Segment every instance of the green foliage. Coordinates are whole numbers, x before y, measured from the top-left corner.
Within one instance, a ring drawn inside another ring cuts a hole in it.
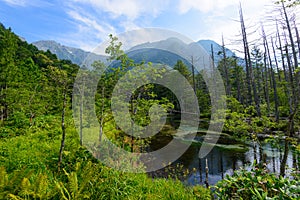
[[[184,61],[178,60],[176,64],[174,65],[174,69],[179,71],[187,80],[190,80],[191,78],[191,73],[187,67],[183,62]]]
[[[53,178],[49,177],[49,173],[41,173],[37,174],[30,170],[24,168],[21,170],[17,170],[13,172],[10,176],[6,171],[4,167],[0,167],[0,198],[3,199],[46,199],[50,198],[56,194],[54,190],[53,183]]]
[[[79,67],[67,61],[61,61],[56,58],[57,57],[49,52],[38,51],[36,47],[20,40],[10,29],[5,29],[2,25],[0,28],[0,81],[0,114],[1,126],[6,125],[14,127],[18,133],[15,135],[23,134],[25,129],[29,128],[32,124],[35,117],[41,116],[49,113],[56,114],[60,104],[60,100],[57,95],[58,88],[53,84],[55,81],[59,84],[67,83],[71,85]]]
[[[197,186],[193,187],[193,194],[197,197],[195,198],[199,200],[203,200],[208,199],[206,200],[212,199],[211,193],[210,190],[207,189],[201,186]]]
[[[256,116],[256,111],[254,106],[249,106],[244,108],[242,104],[232,97],[227,98],[227,103],[226,120],[224,124],[224,131],[231,133],[235,136],[239,137],[251,138],[250,135],[253,134],[260,134],[271,133],[276,130],[285,130],[286,126],[286,123],[281,121],[277,123],[271,118],[263,115],[260,117]]]
[[[252,199],[262,200],[267,199],[299,199],[300,193],[299,176],[294,179],[279,177],[274,174],[269,173],[267,170],[259,168],[254,164],[253,168],[249,171],[242,169],[234,172],[233,176],[227,175],[225,179],[217,183],[215,192],[219,199]]]
[[[233,133],[233,134],[238,137],[247,135],[244,133],[246,133],[250,132],[251,128],[249,124],[247,123],[245,115],[246,114],[234,112],[228,112],[226,116],[226,120],[224,124],[224,131],[227,131]]]
[[[87,162],[85,166],[83,167],[82,168],[80,163],[76,163],[76,166],[75,171],[73,171],[69,173],[65,170],[63,170],[65,175],[67,178],[67,182],[61,182],[61,181],[54,183],[56,184],[56,188],[59,190],[60,194],[60,198],[65,200],[76,199],[89,199],[91,195],[89,191],[89,185],[91,181],[95,180],[95,170],[93,170],[94,164],[90,163],[92,162]]]

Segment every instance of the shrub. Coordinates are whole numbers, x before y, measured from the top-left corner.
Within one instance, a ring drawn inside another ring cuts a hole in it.
[[[227,175],[225,179],[217,183],[215,187],[216,191],[215,192],[217,196],[221,199],[240,199],[251,200],[278,199],[295,200],[300,198],[300,188],[299,177],[294,177],[294,179],[279,177],[274,174],[268,173],[267,170],[256,167],[254,163],[253,168],[249,171],[242,169],[234,172],[233,176]]]

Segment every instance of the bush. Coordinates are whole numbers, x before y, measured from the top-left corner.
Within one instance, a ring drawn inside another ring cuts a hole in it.
[[[234,199],[257,200],[274,199],[278,199],[295,200],[300,198],[300,188],[299,177],[296,177],[292,180],[287,178],[279,177],[274,174],[269,173],[264,169],[259,168],[254,165],[250,172],[244,169],[239,170],[234,173],[231,178],[228,174],[225,179],[217,183],[215,187],[216,189],[215,194],[221,199]]]

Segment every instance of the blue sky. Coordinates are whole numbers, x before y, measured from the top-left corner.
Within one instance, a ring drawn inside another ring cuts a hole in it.
[[[80,48],[90,51],[103,41],[107,39],[110,33],[116,34],[133,29],[149,27],[156,27],[169,29],[185,35],[195,41],[202,39],[211,39],[220,43],[223,33],[226,44],[230,44],[232,40],[236,38],[240,31],[240,25],[234,20],[238,20],[238,0],[66,0],[62,1],[56,0],[49,1],[37,0],[0,0],[0,22],[7,27],[11,27],[14,32],[24,38],[29,42],[41,40],[54,40],[62,44]],[[246,21],[249,25],[259,23],[267,5],[272,5],[272,0],[241,0]]]

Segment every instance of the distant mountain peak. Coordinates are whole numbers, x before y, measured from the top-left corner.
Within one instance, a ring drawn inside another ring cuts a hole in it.
[[[178,38],[171,37],[164,40],[153,42],[146,42],[135,46],[130,49],[126,52],[138,61],[143,61],[141,60],[153,62],[156,58],[160,63],[167,59],[171,67],[177,60],[171,62],[170,59],[174,59],[176,58],[175,54],[182,55],[193,55],[195,49],[195,45],[198,44],[211,56],[211,44],[213,47],[214,51],[215,65],[224,57],[218,52],[222,51],[222,46],[212,40],[207,39],[203,40],[199,40],[198,42],[194,43],[187,44]],[[59,59],[66,59],[71,61],[76,64],[81,65],[88,56],[91,61],[98,60],[105,62],[107,57],[84,51],[84,50],[63,45],[55,41],[51,40],[44,40],[32,43],[39,49],[45,51],[49,50],[53,53],[56,54]],[[235,56],[234,52],[226,48],[225,47],[227,57]],[[166,58],[158,58],[164,56]],[[149,51],[157,51],[155,52],[151,52]],[[197,48],[199,52],[199,47]]]
[[[208,55],[212,55],[212,51],[211,46],[213,46],[214,56],[216,66],[217,65],[219,61],[223,59],[223,56],[221,52],[223,51],[222,47],[223,46],[214,41],[209,39],[205,39],[203,40],[199,40],[198,43],[210,54]],[[243,58],[240,58],[236,56],[236,54],[225,46],[226,57],[236,57],[238,61],[238,64],[242,66],[245,66],[245,62]]]
[[[40,40],[42,41],[38,41],[31,44],[35,45],[39,50],[47,51],[48,50],[57,55],[58,58],[61,59],[71,60],[72,62],[76,64],[81,65],[88,55],[89,56],[94,58],[92,59],[99,60],[105,60],[105,57],[100,55],[97,55],[93,53],[87,52],[81,49],[70,47],[63,45],[53,40]]]

